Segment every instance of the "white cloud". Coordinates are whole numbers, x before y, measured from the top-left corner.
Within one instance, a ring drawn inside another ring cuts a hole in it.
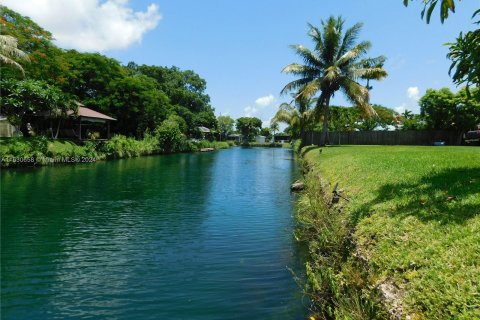
[[[248,117],[252,117],[257,114],[259,110],[257,108],[249,106],[248,106],[244,108],[245,116]]]
[[[262,127],[265,128],[269,128],[271,123],[271,119],[273,118],[268,118],[270,119],[264,120],[262,118]]]
[[[411,108],[409,109],[407,104],[406,103],[402,103],[400,106],[395,108],[394,110],[399,113],[403,113],[406,110],[411,110]]]
[[[94,0],[2,0],[2,4],[22,14],[30,17],[41,26],[52,33],[59,47],[76,49],[82,51],[104,51],[116,49],[124,49],[135,43],[140,43],[144,34],[156,27],[161,17],[158,11],[158,5],[150,4],[145,11],[135,11],[127,5],[130,0],[108,0],[104,1]]]
[[[261,97],[255,100],[255,104],[260,107],[266,107],[272,104],[275,100],[274,96],[271,94],[270,94],[267,96]]]
[[[407,90],[407,95],[409,99],[412,99],[418,101],[420,99],[419,92],[419,88],[417,87],[409,87]]]
[[[412,111],[413,113],[417,114],[421,111],[418,105],[418,102],[420,98],[420,92],[418,87],[416,86],[411,86],[413,87],[408,87],[406,91],[406,96],[408,99],[408,101],[403,103],[399,106],[395,108],[395,112],[402,113],[406,110]]]

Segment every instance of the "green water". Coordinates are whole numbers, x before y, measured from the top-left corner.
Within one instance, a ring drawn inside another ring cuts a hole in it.
[[[233,148],[212,153],[146,157],[135,159],[21,170],[3,170],[1,176],[1,319],[305,319],[305,312],[300,291],[288,268],[300,273],[301,267],[299,249],[292,238],[292,197],[289,192],[289,186],[296,172],[290,149],[247,149]]]

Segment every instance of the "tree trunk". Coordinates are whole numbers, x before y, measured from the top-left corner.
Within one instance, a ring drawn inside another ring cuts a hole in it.
[[[323,122],[321,138],[320,142],[320,146],[325,146],[328,142],[328,122],[329,110],[329,106],[330,96],[328,96],[324,99],[324,103],[322,103],[323,107],[323,118],[324,116]]]
[[[59,131],[61,124],[62,118],[59,118],[57,128],[56,133],[54,137],[54,139],[57,139],[58,137]]]
[[[305,143],[304,144],[305,136],[305,119],[303,114],[301,114],[300,123],[300,135],[301,147],[304,147]]]
[[[51,111],[50,113],[50,134],[52,139],[54,138],[53,129],[53,122],[51,114]]]

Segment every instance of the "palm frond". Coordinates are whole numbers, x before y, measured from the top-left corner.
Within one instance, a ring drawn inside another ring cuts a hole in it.
[[[366,117],[371,117],[376,115],[376,113],[369,103],[369,90],[357,82],[350,79],[344,79],[344,80],[340,88],[341,90],[352,104],[359,108]]]
[[[294,50],[296,54],[303,58],[305,64],[308,66],[320,67],[321,68],[323,64],[321,62],[318,56],[314,52],[307,48],[301,45],[291,45],[290,47]]]
[[[17,48],[18,41],[15,37],[7,35],[0,35],[0,63],[10,65],[21,71],[25,77],[25,73],[23,67],[19,63],[15,61],[15,58],[23,59],[25,61],[30,61],[27,54],[21,50]]]
[[[324,31],[322,40],[324,49],[321,53],[321,58],[326,65],[332,65],[334,62],[340,45],[341,31],[343,25],[343,21],[340,17],[337,19],[330,17],[325,23],[321,22],[324,26]]]
[[[296,75],[304,77],[314,77],[319,74],[319,70],[316,68],[300,64],[294,63],[292,63],[283,68],[281,72],[284,73]]]
[[[318,79],[314,79],[305,84],[304,85],[301,89],[298,94],[298,97],[304,99],[308,99],[314,96],[321,88],[321,81]]]
[[[337,60],[348,51],[353,47],[358,37],[362,27],[363,27],[363,23],[357,23],[346,31],[344,36],[336,58]]]
[[[382,68],[381,67],[365,68],[353,68],[353,67],[349,69],[348,73],[350,78],[354,79],[377,80],[381,80],[387,76],[387,72]]]
[[[301,88],[307,84],[308,83],[314,80],[314,78],[302,78],[290,82],[281,90],[281,94],[285,94],[289,92],[295,91],[300,88]]]
[[[368,41],[363,41],[347,52],[336,61],[336,65],[340,67],[353,62],[357,60],[362,56],[368,52],[368,51],[371,47],[371,43]]]

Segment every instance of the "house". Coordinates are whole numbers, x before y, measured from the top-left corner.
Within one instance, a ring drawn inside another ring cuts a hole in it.
[[[200,134],[196,136],[199,137],[202,139],[207,139],[205,138],[211,139],[212,137],[213,132],[208,128],[203,126],[199,126],[198,128],[197,126],[197,132]]]
[[[239,134],[230,134],[227,136],[227,140],[235,141],[237,142],[241,142],[243,138],[243,135]]]
[[[291,136],[289,135],[283,134],[279,133],[281,134],[275,134],[273,138],[273,142],[281,142],[279,143],[290,142],[291,140]]]

